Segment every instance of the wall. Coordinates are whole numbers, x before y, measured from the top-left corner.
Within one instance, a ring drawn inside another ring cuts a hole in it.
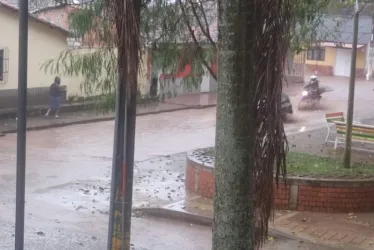
[[[148,58],[147,72],[148,82],[152,82],[152,78],[157,78],[161,80],[159,80],[157,93],[160,94],[161,92],[166,93],[174,93],[178,95],[185,94],[190,94],[203,93],[216,92],[218,87],[218,83],[206,69],[204,74],[202,77],[201,82],[196,85],[198,86],[189,86],[183,82],[183,79],[188,76],[192,73],[192,68],[190,64],[187,64],[184,68],[180,70],[174,75],[168,74],[163,74],[161,70],[157,70],[156,67],[152,67],[150,61],[152,59]],[[211,66],[213,71],[217,74],[218,61],[217,61]],[[162,83],[163,89],[161,86]]]
[[[361,48],[357,49],[357,54],[356,69],[363,69],[365,68],[366,56],[366,47]]]
[[[370,73],[371,74],[369,78],[371,80],[373,79],[374,73],[374,52],[373,48],[369,47],[370,45],[370,43],[369,42],[366,46],[366,62],[365,66],[366,66],[365,70],[365,74],[368,73]]]
[[[333,75],[333,70],[335,62],[336,52],[335,48],[326,47],[325,50],[325,60],[323,61],[307,60],[307,55],[306,58],[306,62],[305,60],[306,67],[308,71],[313,72],[317,70],[319,75]]]
[[[56,29],[51,28],[34,20],[29,19],[29,41],[28,64],[28,71],[29,105],[40,105],[48,103],[49,87],[53,80],[55,75],[44,71],[41,67],[44,63],[51,59],[57,59],[63,51],[68,50],[67,35]],[[0,83],[0,95],[1,97],[0,108],[12,108],[16,107],[18,80],[18,13],[10,11],[4,8],[0,8],[0,46],[7,49],[9,57],[7,79],[5,83]],[[67,90],[66,96],[87,96],[81,90],[80,86],[84,79],[82,76],[75,76],[73,77],[61,75],[62,86],[63,84]],[[146,77],[146,61],[143,58],[138,80],[139,88],[144,95],[147,91],[146,86],[148,83]],[[84,48],[73,51],[78,54],[91,53],[92,49]],[[61,14],[67,9],[57,9]]]
[[[67,96],[87,97],[88,95],[81,90],[81,85],[84,81],[84,77],[81,75],[76,76],[61,76],[62,81],[67,87]],[[149,86],[147,78],[147,52],[142,53],[142,58],[140,62],[138,81],[138,90],[144,95],[148,94],[149,90]],[[77,49],[72,49],[73,55],[82,55],[86,54],[93,53],[98,49],[96,48],[81,48]],[[98,95],[102,94],[100,90],[90,94],[91,95]],[[105,68],[102,72],[104,74],[100,77],[105,77]],[[116,54],[116,50],[114,53]]]
[[[366,72],[365,68],[366,66],[366,56],[367,50],[366,45],[365,47],[358,49],[357,52],[356,70],[356,78],[365,78]]]
[[[68,48],[67,46],[66,35],[56,29],[53,29],[45,25],[29,19],[29,40],[28,63],[28,87],[42,87],[49,86],[53,80],[53,76],[40,70],[40,67],[48,60],[56,57],[64,50]],[[11,12],[6,9],[0,8],[0,46],[7,47],[9,54],[9,66],[8,81],[4,84],[0,84],[0,89],[12,89],[17,88],[18,80],[18,14],[15,12]]]
[[[306,60],[305,64],[308,70],[308,71],[313,72],[317,70],[319,75],[333,75],[334,67],[335,67],[336,55],[336,49],[331,47],[326,47],[325,54],[325,61]],[[359,77],[363,77],[364,75],[365,64],[366,58],[366,50],[364,46],[363,48],[359,48],[357,51],[356,69],[356,76]]]
[[[277,185],[274,180],[273,189],[274,187],[274,204],[276,209],[288,210],[340,213],[345,213],[374,212],[374,196],[372,195],[374,191],[374,179],[320,179],[296,177],[287,177],[285,180],[281,179]],[[201,196],[210,199],[214,197],[214,163],[213,158],[199,153],[198,151],[187,154],[185,187],[187,191]]]
[[[187,86],[187,85],[183,83],[183,78],[176,78],[173,83],[172,78],[166,78],[160,80],[160,84],[158,86],[158,94],[162,94],[160,93],[166,94],[171,93],[177,95],[185,94],[189,94],[200,93],[201,85],[201,84],[197,86],[197,89],[193,86]],[[160,87],[162,83],[163,87]]]
[[[36,14],[37,16],[64,27],[64,28],[69,29],[69,23],[68,18],[70,13],[77,8],[70,6],[62,6],[64,7],[59,7],[47,9]],[[143,52],[142,57],[143,55],[139,69],[138,88],[142,95],[148,94],[149,90],[149,85],[147,79],[147,62],[148,52]],[[87,95],[80,90],[80,85],[84,80],[82,76],[75,77],[71,77],[65,76],[66,81],[67,81],[69,86],[68,91],[68,95],[73,96],[85,96]],[[90,53],[98,47],[99,42],[95,42],[95,36],[95,34],[87,35],[83,41],[83,46],[74,50],[75,53],[79,54]],[[93,47],[91,49],[88,47]]]
[[[285,60],[284,65],[284,72],[287,77],[290,77],[295,79],[297,78],[302,81],[305,73],[305,66],[304,68],[306,57],[306,53],[302,52],[298,54],[289,51]]]
[[[315,64],[322,66],[334,66],[335,62],[336,55],[335,50],[335,48],[326,47],[325,50],[325,60],[323,61],[308,60],[306,56],[306,64],[311,65],[317,65]]]
[[[36,13],[35,15],[41,18],[43,18],[51,22],[64,27],[64,28],[69,29],[69,14],[73,11],[78,9],[78,7],[66,6],[61,6],[59,7],[52,7]],[[83,39],[70,38],[71,44],[72,42],[72,47],[99,47],[103,45],[103,42],[98,39],[97,36],[98,34],[92,31],[84,35]],[[113,34],[115,34],[116,30],[113,24]],[[101,24],[95,23],[92,25],[96,26]],[[93,21],[97,22],[98,20]]]
[[[54,78],[53,74],[46,73],[39,68],[48,60],[57,57],[62,51],[68,48],[66,38],[67,38],[67,34],[31,19],[29,19],[29,35],[28,66],[28,85],[31,103],[33,94],[37,96],[42,93],[46,94],[46,88],[48,89]],[[12,106],[16,105],[17,95],[16,91],[6,91],[6,96],[4,90],[14,90],[18,88],[18,18],[18,12],[12,12],[5,8],[0,7],[0,47],[5,47],[8,52],[8,74],[5,82],[0,83],[0,92],[3,91],[3,103],[8,104],[5,106]],[[5,97],[9,98],[5,101]],[[12,105],[8,102],[13,102]],[[38,96],[35,101],[39,98]]]
[[[187,86],[187,85],[183,83],[183,78],[176,78],[173,84],[172,78],[169,77],[165,79],[161,80],[161,82],[164,86],[163,93],[174,93],[177,95],[190,94],[205,93],[209,93],[216,92],[218,87],[217,81],[209,74],[204,74],[206,75],[203,75],[201,83],[199,83],[196,87],[194,86]],[[159,93],[161,93],[161,88],[159,85],[158,92]]]
[[[216,80],[211,76],[209,78],[209,92],[217,92],[218,88],[218,84]]]
[[[322,212],[352,213],[353,212],[374,212],[374,196],[372,195],[374,191],[374,179],[368,179],[333,180],[323,179],[291,178],[293,177],[286,179],[286,185],[283,183],[279,183],[278,189],[274,183],[275,199],[275,205],[276,209],[305,211]]]
[[[139,72],[138,83],[138,89],[142,95],[146,95],[149,94],[150,86],[148,79],[148,62],[147,58],[149,57],[148,54],[148,50],[142,52],[142,58],[140,62]]]

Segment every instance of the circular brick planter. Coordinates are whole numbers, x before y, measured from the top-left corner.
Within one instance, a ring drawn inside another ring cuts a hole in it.
[[[274,183],[275,195],[275,205],[277,209],[305,211],[322,212],[342,212],[347,213],[356,212],[374,212],[374,179],[350,180],[328,179],[323,179],[292,177],[288,177],[279,184],[278,187]],[[203,149],[190,152],[187,156],[186,173],[186,189],[205,198],[213,198],[214,192],[214,157],[206,155],[212,149]]]

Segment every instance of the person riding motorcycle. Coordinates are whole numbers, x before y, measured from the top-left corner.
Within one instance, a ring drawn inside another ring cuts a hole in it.
[[[318,97],[320,96],[319,91],[319,82],[316,75],[312,75],[310,78],[310,82],[305,86],[305,89],[309,90],[313,96]]]

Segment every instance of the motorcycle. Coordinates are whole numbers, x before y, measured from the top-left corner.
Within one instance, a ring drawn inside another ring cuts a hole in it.
[[[298,103],[298,108],[299,110],[306,107],[310,108],[314,108],[316,106],[320,104],[320,100],[322,99],[322,94],[329,91],[333,91],[324,87],[319,87],[318,90],[318,92],[313,91],[309,88],[304,88],[304,89],[301,94],[301,98],[299,104]]]

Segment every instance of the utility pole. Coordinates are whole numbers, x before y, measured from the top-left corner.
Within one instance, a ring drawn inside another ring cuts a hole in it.
[[[19,5],[19,45],[18,68],[18,98],[17,131],[17,159],[16,182],[16,202],[15,235],[15,250],[24,250],[24,230],[25,198],[25,183],[26,161],[26,134],[27,112],[27,72],[28,50],[28,0],[20,0]]]
[[[344,155],[344,159],[343,163],[345,168],[351,168],[351,159],[352,137],[352,126],[353,122],[354,102],[355,81],[356,73],[356,69],[357,47],[358,39],[359,17],[358,2],[356,1],[354,19],[353,39],[352,50],[351,64],[350,77],[349,85],[348,106],[347,114],[346,135]]]
[[[126,92],[125,83],[122,83],[123,78],[119,73],[117,76],[116,103],[115,126],[114,140],[113,157],[112,167],[111,190],[108,233],[107,250],[122,249],[121,247],[123,240],[121,232],[123,232],[122,223],[120,223],[122,214],[122,207],[124,191],[122,187],[125,184],[124,175],[126,167],[125,162],[125,137],[126,105]]]
[[[116,100],[116,109],[115,128],[111,188],[110,213],[108,235],[107,250],[130,250],[131,223],[132,205],[133,182],[135,139],[136,117],[137,89],[137,81],[133,82],[129,82],[130,77],[126,70],[123,71],[119,69],[118,74]],[[141,0],[134,0],[135,10],[139,25],[140,22],[140,12]],[[130,62],[126,59],[124,61],[126,65],[122,65],[122,69],[127,69]]]
[[[370,74],[370,78],[372,77],[373,63],[374,41],[374,12],[372,15],[372,28],[371,32],[370,49],[370,53],[369,57],[370,61],[370,66],[369,70]]]
[[[134,156],[135,134],[136,112],[136,90],[134,94],[126,88],[125,80],[127,74],[124,72],[118,76],[116,103],[115,133],[114,140],[114,148],[112,168],[111,190],[110,209],[107,250],[130,250],[131,222],[132,203],[133,183]]]

